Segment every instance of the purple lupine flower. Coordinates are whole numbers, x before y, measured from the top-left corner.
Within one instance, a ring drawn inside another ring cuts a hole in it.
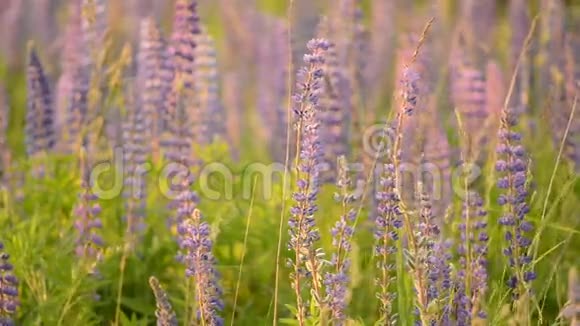
[[[221,298],[222,291],[218,282],[220,277],[218,272],[215,267],[216,261],[212,252],[213,243],[210,237],[210,227],[208,223],[204,221],[199,210],[195,208],[190,201],[184,206],[180,207],[181,213],[187,216],[181,221],[178,227],[180,254],[178,258],[186,267],[186,276],[191,278],[194,282],[195,286],[196,305],[198,309],[197,316],[198,322],[207,325],[223,325],[223,319],[218,315],[224,308]]]
[[[353,84],[353,88],[364,93],[364,90],[371,88],[370,84],[367,82],[365,73],[369,59],[370,43],[370,31],[366,26],[364,22],[364,14],[359,4],[355,9],[354,17],[353,46],[352,62],[349,76]],[[366,103],[365,98],[358,98],[356,103],[362,104]]]
[[[213,38],[208,33],[204,28],[196,38],[197,45],[195,51],[195,66],[194,75],[196,92],[198,97],[196,103],[199,108],[200,116],[196,118],[203,120],[199,128],[197,143],[204,144],[211,143],[217,138],[225,139],[225,113],[222,105],[220,101],[219,76],[218,70],[217,55]]]
[[[338,325],[344,325],[346,321],[346,309],[348,305],[347,297],[348,283],[349,282],[348,271],[350,264],[351,243],[354,232],[354,224],[356,217],[356,210],[352,204],[358,200],[355,194],[350,192],[351,182],[347,172],[346,160],[344,156],[340,156],[338,160],[338,171],[337,186],[340,192],[335,192],[335,201],[342,204],[342,212],[340,218],[331,231],[333,238],[332,244],[335,249],[330,264],[332,271],[325,274],[324,282],[326,286],[327,295],[326,299],[332,316],[333,324]]]
[[[434,253],[431,264],[429,274],[429,278],[430,282],[429,287],[430,291],[429,298],[431,303],[438,301],[440,304],[437,317],[439,325],[452,325],[451,314],[453,309],[451,296],[452,294],[452,269],[451,264],[452,256],[451,251],[452,243],[443,239],[439,239],[435,244],[434,249]]]
[[[103,226],[102,221],[100,217],[102,209],[98,201],[98,197],[92,192],[90,188],[88,171],[83,158],[85,156],[81,156],[81,189],[78,200],[73,210],[73,215],[75,219],[74,225],[77,231],[76,238],[76,244],[75,253],[80,258],[89,266],[89,272],[98,275],[98,271],[95,267],[100,260],[104,245],[104,241],[100,233]]]
[[[418,84],[420,77],[419,73],[411,68],[405,67],[402,72],[400,94],[402,98],[402,102],[403,106],[402,109],[406,115],[412,115],[417,108],[417,104],[419,93],[419,86]]]
[[[319,181],[321,150],[319,139],[318,120],[319,100],[324,72],[325,53],[329,46],[328,41],[321,39],[314,39],[309,41],[307,47],[310,53],[303,55],[306,66],[300,69],[297,76],[297,89],[293,98],[295,103],[293,110],[297,121],[297,137],[300,147],[300,152],[296,160],[298,174],[295,191],[293,197],[295,204],[291,209],[291,216],[289,220],[289,229],[290,239],[287,247],[295,253],[294,260],[289,263],[294,269],[291,275],[291,285],[295,292],[297,301],[297,318],[300,324],[303,324],[306,313],[301,291],[307,282],[307,276],[310,276],[310,282],[313,287],[313,293],[316,304],[320,305],[322,301],[320,285],[320,268],[322,263],[319,259],[322,254],[315,246],[320,237],[314,217],[318,207],[316,202],[319,190]]]
[[[4,246],[2,242],[0,242],[0,325],[5,326],[11,326],[15,325],[13,318],[19,305],[20,305],[18,298],[19,294],[18,287],[18,280],[13,273],[13,267],[9,261],[10,255],[4,251]]]
[[[461,240],[458,249],[460,268],[458,272],[458,279],[457,290],[455,296],[456,316],[458,324],[463,325],[470,325],[473,319],[483,319],[486,315],[483,309],[482,303],[485,298],[487,286],[487,254],[489,237],[486,230],[487,226],[486,211],[483,207],[483,201],[477,192],[473,191],[467,192],[462,211],[462,221],[459,225],[460,236]]]
[[[329,35],[324,36],[327,37],[332,38],[335,44],[339,62],[341,66],[345,66],[352,67],[353,52],[356,51],[356,47],[351,46],[358,41],[356,31],[358,20],[360,21],[359,0],[339,0],[333,8],[330,18]]]
[[[194,82],[193,78],[196,42],[196,38],[200,33],[199,18],[197,12],[197,0],[178,0],[175,5],[175,12],[173,30],[170,43],[169,52],[170,53],[175,73],[174,77],[182,89],[174,90],[179,92],[188,89],[192,89]]]
[[[175,5],[174,25],[169,48],[169,56],[166,69],[172,70],[172,87],[166,96],[166,105],[164,111],[166,129],[169,134],[169,139],[160,144],[165,148],[167,159],[181,161],[192,158],[191,144],[204,136],[202,127],[203,121],[198,121],[199,109],[195,103],[194,90],[194,82],[196,37],[200,33],[199,20],[197,13],[197,0],[178,0]]]
[[[257,70],[257,84],[256,88],[258,92],[256,105],[261,117],[274,161],[279,162],[284,162],[287,143],[288,120],[286,111],[288,86],[288,79],[289,69],[288,65],[290,50],[288,44],[288,29],[285,21],[268,16],[264,16],[264,30],[266,39],[258,43],[258,49],[257,53],[260,64],[256,65]],[[289,149],[293,149],[292,144]]]
[[[156,278],[152,276],[149,279],[149,283],[152,290],[154,294],[156,301],[156,308],[155,315],[157,319],[157,326],[178,326],[178,321],[174,311],[172,307],[167,294]]]
[[[321,95],[321,110],[319,115],[319,119],[321,127],[320,135],[320,139],[325,149],[323,157],[323,162],[325,170],[323,181],[328,182],[333,182],[336,177],[337,168],[336,163],[336,158],[342,156],[347,156],[349,153],[349,126],[351,106],[350,103],[350,88],[348,74],[340,65],[337,52],[334,44],[330,43],[326,56],[324,69],[327,77],[323,86],[323,91]]]
[[[394,267],[392,256],[396,251],[396,245],[399,235],[399,230],[402,226],[402,214],[400,206],[400,198],[397,189],[395,167],[393,164],[385,164],[382,173],[380,180],[380,190],[376,192],[377,208],[378,215],[375,217],[374,236],[377,242],[375,247],[374,254],[377,258],[377,271],[378,275],[376,281],[378,288],[377,296],[380,304],[380,319],[389,324],[393,317],[392,313],[392,307],[395,296],[395,294],[390,287],[392,278],[391,274]]]
[[[481,143],[484,136],[485,129],[480,128],[487,120],[489,116],[486,103],[486,80],[484,72],[465,58],[465,53],[462,53],[463,56],[459,59],[459,63],[455,63],[452,67],[451,80],[451,99],[453,104],[461,119],[461,127],[465,132],[465,137],[462,152],[466,153],[466,158],[470,161],[477,161],[480,157],[482,148]]]
[[[58,132],[62,139],[59,139],[59,150],[63,150],[65,144],[61,144],[62,141],[67,140],[69,136],[65,133],[71,128],[67,125],[69,119],[68,114],[69,108],[69,104],[73,99],[74,90],[78,87],[74,78],[81,61],[82,55],[81,8],[81,2],[78,0],[69,5],[68,11],[68,15],[63,38],[62,37],[63,46],[61,52],[61,69],[62,73],[58,80],[56,91],[55,102],[56,111],[55,124]]]
[[[69,153],[76,153],[81,146],[85,145],[84,136],[82,131],[86,124],[88,108],[88,95],[90,79],[90,72],[84,67],[80,66],[76,68],[74,73],[71,78],[72,79],[71,83],[72,85],[68,99],[67,106],[67,116],[66,131],[69,145],[68,148]]]
[[[79,69],[85,70],[77,72],[79,75],[75,81],[82,84],[78,86],[80,92],[86,82],[86,94],[80,93],[78,99],[81,103],[77,103],[83,110],[83,96],[86,96],[86,111],[83,117],[82,110],[81,113],[83,124],[81,128],[85,128],[87,124],[98,116],[99,105],[89,100],[88,93],[90,88],[101,93],[101,77],[104,73],[100,64],[101,56],[106,53],[106,34],[108,26],[108,9],[106,0],[82,0],[81,29],[82,41],[81,52],[81,63]],[[80,140],[89,146],[89,150],[93,151],[93,146],[97,147],[96,140],[88,135],[83,135],[85,139]],[[78,96],[73,93],[73,97]],[[70,104],[76,104],[74,101]]]
[[[431,324],[438,321],[442,315],[443,309],[435,311],[429,307],[431,302],[439,299],[445,295],[439,291],[439,280],[443,273],[443,269],[447,261],[444,256],[435,255],[435,249],[437,248],[440,237],[440,229],[436,222],[433,214],[431,200],[420,183],[418,189],[420,196],[420,207],[417,221],[413,228],[414,234],[410,235],[409,244],[409,248],[411,263],[410,265],[412,273],[415,291],[417,294],[417,308],[421,322],[424,324]],[[440,249],[438,254],[444,254],[445,251]]]
[[[149,17],[142,20],[140,32],[140,39],[138,59],[138,77],[140,96],[140,105],[144,116],[146,129],[146,138],[150,141],[154,159],[158,161],[159,143],[163,126],[162,123],[162,111],[164,98],[170,86],[169,76],[164,76],[166,62],[166,43],[153,17]]]
[[[125,172],[123,194],[125,198],[125,211],[128,230],[132,233],[136,233],[144,229],[144,222],[146,206],[146,183],[144,170],[142,170],[147,160],[147,142],[145,136],[147,128],[143,107],[137,106],[134,100],[136,94],[128,94],[126,97],[130,99],[127,105],[127,115],[125,123],[123,125],[123,148]]]
[[[395,95],[397,111],[397,118],[393,125],[393,133],[395,137],[395,144],[397,148],[392,148],[394,157],[393,163],[397,162],[402,159],[407,160],[411,160],[411,156],[409,152],[416,149],[415,142],[416,135],[412,134],[411,132],[418,121],[417,117],[414,117],[416,111],[425,112],[424,103],[419,101],[425,96],[427,89],[423,73],[426,72],[426,66],[421,62],[417,62],[409,66],[405,63],[412,59],[407,58],[407,51],[402,51],[399,54],[400,63],[397,69],[397,77],[398,81],[395,90]]]
[[[524,148],[521,143],[521,135],[512,129],[517,125],[517,120],[508,109],[502,111],[502,116],[498,138],[496,170],[498,174],[497,186],[501,192],[498,202],[504,208],[498,223],[504,227],[506,245],[504,253],[508,260],[510,271],[508,285],[512,290],[515,298],[527,294],[528,283],[535,279],[535,274],[532,269],[531,258],[529,248],[531,244],[530,233],[533,229],[532,224],[525,218],[530,209],[527,202],[528,190],[528,159]]]
[[[487,116],[485,108],[485,101],[486,97],[485,90],[485,76],[480,70],[467,63],[466,64],[458,66],[453,75],[451,83],[452,100],[456,108],[460,113],[464,121],[466,130],[480,124]]]
[[[31,47],[29,51],[29,59],[27,73],[27,90],[28,94],[27,99],[26,132],[26,136],[27,152],[30,157],[44,151],[49,151],[55,145],[54,115],[52,97],[48,79],[45,75],[44,70],[35,50]]]
[[[70,56],[71,62],[67,63],[64,77],[65,87],[59,95],[62,99],[58,103],[65,102],[66,106],[66,117],[65,130],[69,153],[77,153],[81,147],[86,145],[86,136],[83,131],[87,124],[89,119],[88,115],[89,107],[89,92],[93,68],[93,63],[95,55],[94,51],[100,48],[93,44],[95,40],[91,39],[92,20],[88,16],[95,18],[96,14],[94,4],[85,3],[85,0],[77,0],[71,9],[68,29],[70,34],[67,38],[67,57]],[[87,13],[83,16],[83,10]],[[66,84],[70,84],[70,89]]]
[[[181,224],[183,220],[189,216],[197,206],[199,198],[196,192],[191,189],[194,181],[192,173],[183,165],[181,171],[176,171],[181,179],[172,190],[176,192],[177,196],[173,199],[169,205],[169,208],[175,211],[175,215],[168,220],[168,224],[177,226]]]

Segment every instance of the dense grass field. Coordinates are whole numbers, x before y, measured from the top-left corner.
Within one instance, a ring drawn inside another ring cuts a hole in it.
[[[580,84],[580,2],[573,0],[426,0],[175,0],[1,0],[0,5],[0,325],[580,325],[580,193],[580,117],[577,111]]]

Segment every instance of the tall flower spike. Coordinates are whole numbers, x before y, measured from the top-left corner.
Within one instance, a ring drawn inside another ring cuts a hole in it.
[[[193,176],[187,165],[181,165],[181,171],[175,171],[183,178],[179,184],[179,189],[173,189],[179,192],[177,196],[170,204],[169,207],[175,211],[175,215],[168,220],[168,224],[172,226],[174,225],[178,227],[187,218],[192,215],[197,206],[199,199],[197,193],[191,189],[194,181]]]
[[[204,221],[198,209],[193,209],[189,215],[181,222],[178,228],[179,238],[180,254],[179,258],[186,265],[186,276],[191,278],[195,285],[195,289],[196,305],[198,309],[197,316],[198,322],[205,325],[218,326],[223,325],[223,319],[218,315],[223,309],[223,303],[221,299],[222,291],[218,283],[219,275],[215,267],[216,261],[212,253],[213,242],[210,238],[210,227],[208,223]],[[190,211],[190,207],[182,207]]]
[[[29,51],[29,58],[27,74],[27,89],[28,93],[27,100],[26,131],[27,152],[29,156],[33,156],[41,152],[51,150],[55,143],[54,116],[52,97],[51,91],[41,63],[37,55],[35,50],[31,47]]]
[[[291,277],[291,286],[295,292],[297,303],[297,318],[300,325],[305,325],[306,307],[303,297],[302,290],[307,287],[308,282],[313,288],[314,301],[318,305],[322,304],[321,289],[321,264],[320,257],[322,253],[314,246],[320,237],[319,231],[316,226],[314,215],[317,209],[317,200],[319,189],[320,159],[322,154],[319,139],[319,128],[318,116],[320,108],[319,101],[324,71],[325,54],[329,47],[328,41],[321,39],[314,39],[309,41],[307,46],[309,53],[304,56],[305,67],[300,69],[297,77],[296,92],[293,98],[295,103],[293,110],[297,119],[296,126],[299,151],[296,158],[297,170],[297,178],[296,189],[293,195],[295,203],[290,212],[289,227],[290,240],[287,247],[294,252],[294,259],[288,263],[294,268]]]
[[[527,202],[528,190],[528,159],[524,148],[521,143],[521,135],[512,129],[517,125],[517,120],[509,110],[505,109],[502,113],[502,117],[498,137],[498,145],[496,150],[498,155],[495,168],[498,173],[497,186],[501,192],[497,203],[504,208],[498,223],[504,227],[506,247],[504,253],[508,260],[510,272],[508,284],[515,298],[528,295],[529,283],[535,279],[536,275],[532,269],[532,258],[528,251],[531,244],[531,233],[534,228],[532,223],[525,218],[530,209]]]
[[[197,0],[178,0],[175,5],[174,25],[169,48],[169,66],[173,74],[172,89],[167,95],[165,110],[165,122],[170,139],[162,144],[166,150],[168,159],[181,161],[192,158],[190,145],[201,137],[200,133],[202,121],[196,119],[199,115],[199,109],[195,103],[194,90],[194,81],[196,37],[200,33],[199,20],[197,13]]]
[[[138,79],[140,84],[138,88],[140,92],[140,106],[145,120],[146,138],[150,141],[154,158],[157,162],[159,153],[159,145],[162,129],[162,110],[164,98],[170,86],[169,76],[163,75],[167,72],[165,69],[166,61],[166,44],[155,21],[151,16],[142,20],[138,59]]]
[[[145,124],[146,122],[143,107],[136,105],[135,100],[136,96],[130,87],[125,98],[128,98],[127,105],[127,115],[126,120],[123,126],[123,142],[125,171],[124,186],[125,207],[126,221],[128,225],[128,230],[132,233],[136,233],[144,228],[144,222],[146,206],[146,183],[144,170],[141,170],[147,159],[147,152],[145,134],[147,129]]]
[[[330,264],[333,272],[326,273],[324,282],[326,286],[328,304],[330,309],[334,325],[344,325],[346,321],[346,309],[348,305],[347,294],[349,279],[348,275],[350,264],[350,260],[349,256],[352,248],[352,238],[354,234],[354,224],[356,217],[356,210],[353,205],[358,199],[354,193],[350,191],[351,181],[348,174],[346,158],[343,156],[338,157],[338,172],[337,185],[339,192],[335,192],[335,200],[342,205],[342,210],[340,218],[332,229],[333,242],[332,243],[335,249]]]
[[[470,190],[466,194],[466,198],[463,203],[462,216],[462,220],[459,227],[461,241],[458,246],[460,268],[458,272],[458,281],[456,295],[454,299],[457,312],[457,323],[463,325],[470,325],[474,320],[487,318],[483,308],[487,286],[487,251],[489,238],[487,232],[487,221],[486,217],[487,213],[483,207],[483,201],[477,192]]]
[[[392,272],[395,266],[391,257],[396,251],[396,243],[399,238],[399,230],[402,226],[402,213],[400,207],[400,199],[396,186],[395,166],[392,164],[385,164],[383,168],[382,175],[380,179],[380,189],[376,194],[376,199],[378,206],[377,211],[378,215],[375,217],[374,236],[377,241],[374,252],[377,262],[377,274],[376,283],[378,288],[377,292],[377,296],[380,306],[380,319],[389,325],[393,321],[392,308],[396,293],[391,290]]]
[[[340,65],[337,52],[334,44],[330,43],[327,53],[324,67],[325,75],[321,97],[321,109],[319,117],[321,126],[320,139],[325,149],[323,157],[323,162],[325,166],[325,173],[323,175],[323,181],[328,182],[333,182],[336,178],[337,173],[336,158],[342,156],[348,156],[349,152],[349,123],[351,114],[350,101],[350,88],[348,74]]]
[[[396,123],[400,123],[394,131],[398,144],[397,153],[391,153],[397,156],[390,162],[400,161],[406,164],[412,164],[418,166],[420,162],[422,146],[424,135],[417,130],[428,130],[427,122],[431,122],[435,113],[427,111],[428,107],[427,103],[429,88],[429,65],[425,53],[420,52],[413,62],[414,51],[419,38],[415,35],[411,34],[405,37],[401,48],[397,54],[398,58],[396,73],[397,82],[394,92],[395,105],[397,109],[398,119]],[[399,183],[401,200],[408,207],[418,207],[417,193],[415,189],[417,181],[401,173]]]
[[[437,283],[443,272],[441,269],[445,267],[446,261],[444,256],[435,255],[436,248],[440,250],[443,248],[438,248],[440,236],[440,230],[436,222],[433,213],[431,199],[420,183],[417,187],[420,198],[420,206],[418,214],[418,219],[413,229],[414,233],[411,236],[409,248],[410,262],[415,291],[417,295],[416,303],[422,325],[429,325],[438,322],[441,318],[444,311],[449,310],[440,308],[438,311],[430,308],[430,304],[443,296]],[[443,259],[443,264],[438,260]],[[440,255],[445,252],[439,252]]]
[[[197,37],[197,45],[195,51],[195,56],[196,60],[195,65],[194,75],[196,91],[198,95],[198,100],[196,104],[199,108],[200,116],[195,118],[205,121],[199,125],[199,129],[197,142],[201,144],[211,143],[216,137],[224,140],[225,134],[225,113],[222,105],[220,101],[219,86],[219,79],[217,57],[214,40],[204,28]]]
[[[81,157],[80,161],[81,167],[81,189],[79,194],[78,201],[74,208],[73,213],[75,220],[74,225],[77,231],[76,240],[76,254],[86,265],[90,273],[98,274],[96,267],[101,258],[102,251],[104,247],[104,242],[102,237],[99,233],[103,226],[100,218],[101,208],[97,196],[91,191],[88,167],[85,158],[84,148],[81,152]]]
[[[157,319],[157,326],[178,326],[178,321],[174,311],[169,300],[168,296],[166,292],[162,287],[159,282],[156,278],[152,276],[149,280],[149,284],[154,294],[156,301],[156,308],[155,315]]]
[[[0,242],[0,325],[7,326],[11,326],[15,325],[13,318],[19,305],[18,296],[19,296],[18,287],[18,280],[14,275],[12,271],[13,267],[9,262],[10,255],[4,251],[4,246],[2,242]]]
[[[287,129],[287,116],[286,109],[288,70],[288,65],[289,55],[287,29],[285,21],[268,16],[264,16],[264,23],[265,27],[267,41],[258,42],[258,48],[257,53],[260,64],[256,66],[257,70],[257,108],[264,126],[265,135],[269,142],[272,155],[275,162],[283,162],[285,158]]]
[[[68,32],[70,37],[67,38],[67,52],[71,57],[64,68],[64,74],[61,78],[61,88],[59,88],[59,106],[63,101],[66,106],[66,119],[65,128],[68,145],[67,151],[72,154],[76,153],[85,143],[84,140],[83,130],[86,126],[89,103],[88,96],[91,80],[92,59],[91,44],[87,36],[88,23],[82,13],[80,2],[85,0],[76,0],[70,13]]]
[[[106,57],[109,45],[107,36],[108,20],[108,9],[106,0],[81,0],[82,4],[81,24],[82,46],[81,66],[78,68],[84,70],[84,72],[79,71],[79,75],[75,81],[79,83],[79,93],[75,92],[74,97],[78,96],[76,100],[71,100],[71,104],[78,105],[81,124],[81,135],[83,139],[76,139],[77,143],[73,150],[74,151],[78,150],[79,146],[86,145],[91,153],[97,153],[100,151],[99,146],[99,140],[95,133],[88,132],[87,128],[94,119],[98,118],[101,106],[99,102],[103,96],[103,85],[104,68],[103,61]],[[86,106],[86,112],[82,112],[85,104]],[[76,140],[72,137],[71,142]],[[77,99],[80,103],[75,103]],[[85,100],[86,104],[81,102]],[[82,93],[86,90],[85,94]]]
[[[488,116],[486,109],[486,83],[484,73],[474,65],[466,62],[458,64],[454,69],[451,78],[451,96],[455,109],[459,113],[462,123],[462,127],[466,134],[466,138],[463,145],[464,149],[463,152],[467,153],[466,159],[473,161],[479,159],[481,148],[480,144],[483,136],[480,126],[487,120]]]
[[[75,0],[68,6],[68,15],[64,33],[62,39],[63,45],[61,53],[61,62],[60,64],[62,73],[58,80],[57,85],[55,99],[55,123],[57,131],[60,137],[58,141],[58,147],[59,151],[66,150],[68,145],[62,141],[68,140],[67,132],[71,129],[68,116],[69,112],[69,105],[73,99],[74,90],[78,87],[75,77],[83,56],[82,49],[81,16],[81,7],[80,0]]]

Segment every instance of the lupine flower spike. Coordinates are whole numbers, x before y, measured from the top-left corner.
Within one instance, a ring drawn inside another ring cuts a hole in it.
[[[458,250],[460,267],[457,277],[458,282],[455,300],[456,314],[457,322],[462,325],[469,325],[475,320],[487,318],[485,312],[483,305],[487,287],[487,253],[489,236],[486,231],[487,225],[486,217],[487,213],[483,206],[483,201],[479,194],[473,190],[469,190],[463,203],[462,220],[459,225],[460,237],[461,241],[458,246]]]
[[[310,283],[314,289],[312,293],[316,304],[321,305],[323,299],[321,295],[321,260],[322,252],[314,246],[321,236],[315,222],[314,215],[318,207],[316,202],[319,190],[319,181],[321,153],[318,128],[319,98],[324,74],[323,67],[325,60],[325,54],[329,46],[328,40],[320,39],[315,39],[308,42],[307,48],[311,52],[304,56],[305,67],[301,68],[298,74],[297,90],[294,96],[295,105],[293,110],[297,121],[297,143],[300,147],[296,159],[298,179],[293,197],[295,204],[291,209],[291,216],[289,220],[289,229],[290,239],[288,247],[295,254],[294,259],[288,262],[293,269],[291,276],[291,285],[296,294],[297,304],[297,317],[299,325],[304,325],[306,314],[306,305],[304,301],[302,292]]]
[[[199,109],[200,115],[195,118],[197,120],[203,120],[199,127],[198,138],[197,142],[201,144],[211,143],[216,137],[224,140],[225,134],[225,114],[220,100],[219,87],[219,80],[217,55],[213,39],[204,28],[201,33],[196,37],[197,45],[195,50],[196,56],[194,76],[196,83],[196,92],[198,95],[198,100],[196,103]]]
[[[75,80],[75,75],[80,64],[82,56],[81,10],[81,0],[75,0],[68,6],[68,15],[64,32],[62,39],[63,44],[60,67],[62,72],[58,80],[55,93],[55,123],[59,136],[63,136],[58,141],[58,147],[59,151],[68,150],[68,132],[70,128],[68,120],[70,119],[68,116],[69,103],[73,100],[73,95],[77,86],[78,80]]]
[[[167,294],[160,284],[156,277],[151,276],[149,280],[150,286],[154,294],[156,301],[156,308],[155,315],[157,319],[157,326],[178,326],[178,321],[174,311],[172,307]]]
[[[325,148],[324,155],[325,172],[324,177],[324,181],[329,182],[333,182],[336,178],[337,173],[336,158],[345,155],[349,155],[349,124],[351,112],[350,103],[350,86],[348,78],[348,72],[340,66],[338,55],[334,44],[330,43],[327,53],[324,67],[325,75],[323,86],[323,95],[321,98],[321,111],[319,115],[319,120],[321,125],[320,134],[321,142]]]
[[[48,80],[44,72],[42,65],[34,48],[30,45],[27,78],[27,88],[28,92],[27,101],[26,130],[26,136],[27,152],[29,156],[33,156],[42,152],[49,151],[53,146],[55,142],[54,121],[54,113],[53,109],[52,96]]]
[[[167,159],[181,162],[185,159],[189,160],[193,156],[190,145],[201,137],[202,121],[197,121],[199,114],[194,95],[194,80],[196,39],[200,32],[199,19],[197,12],[197,0],[178,0],[175,5],[174,25],[169,48],[169,61],[168,66],[173,75],[173,84],[171,90],[167,95],[164,117],[166,128],[170,135],[170,139],[161,144],[166,150]]]
[[[146,206],[146,185],[145,174],[142,168],[145,164],[147,159],[147,142],[145,138],[146,130],[146,120],[143,106],[138,106],[135,102],[136,95],[130,86],[126,96],[129,100],[127,102],[127,116],[123,125],[123,142],[125,171],[123,194],[125,198],[125,209],[127,228],[130,233],[134,235],[144,228],[144,221]]]
[[[395,168],[393,164],[384,164],[383,173],[380,179],[380,189],[376,194],[378,207],[377,211],[378,215],[375,218],[374,236],[377,242],[375,248],[374,253],[376,261],[377,275],[376,279],[377,291],[377,296],[380,306],[380,319],[385,323],[390,324],[394,322],[392,312],[393,303],[395,298],[395,293],[391,290],[391,285],[393,278],[392,273],[395,265],[393,259],[397,249],[395,244],[399,238],[399,230],[402,226],[402,214],[400,206],[400,197],[396,189],[395,174]]]
[[[259,42],[258,54],[260,63],[257,67],[257,88],[259,92],[257,100],[257,107],[262,117],[265,128],[263,128],[267,133],[273,158],[275,162],[283,162],[285,158],[286,145],[287,139],[288,119],[286,110],[286,106],[288,89],[288,76],[289,72],[288,61],[289,59],[288,30],[285,20],[266,17],[265,21],[266,29],[272,31],[264,36],[269,39]]]
[[[19,305],[18,296],[19,296],[18,287],[18,280],[14,275],[12,271],[13,267],[9,262],[10,255],[4,251],[4,246],[2,242],[0,242],[0,325],[5,326],[14,326],[15,324],[13,318]]]
[[[214,326],[218,326],[223,325],[223,320],[219,314],[224,308],[222,300],[222,290],[218,283],[219,279],[219,275],[215,267],[216,261],[212,253],[213,242],[210,238],[210,227],[208,223],[204,221],[200,211],[190,206],[184,206],[182,213],[187,213],[187,217],[178,225],[180,253],[178,257],[181,262],[185,264],[187,277],[191,278],[195,285],[195,293],[197,312],[197,319],[200,324]]]
[[[415,288],[417,308],[422,325],[429,325],[440,324],[441,321],[448,319],[449,308],[437,301],[445,302],[450,286],[448,263],[448,255],[444,244],[440,243],[440,230],[433,214],[431,199],[420,183],[417,188],[419,192],[420,200],[420,208],[418,214],[418,220],[413,229],[414,233],[409,245],[409,261]]]
[[[504,254],[508,260],[510,273],[507,286],[512,290],[514,300],[520,299],[525,300],[530,294],[530,282],[535,279],[536,275],[532,269],[532,257],[528,251],[531,244],[531,233],[534,228],[532,224],[526,217],[530,210],[527,202],[528,190],[528,160],[525,149],[521,143],[521,135],[512,129],[517,125],[517,120],[509,109],[504,109],[499,130],[497,151],[498,157],[495,168],[498,174],[497,186],[501,192],[497,203],[504,208],[498,223],[503,226],[505,231],[505,245]]]
[[[81,189],[77,203],[74,208],[73,213],[75,220],[74,226],[77,229],[75,254],[80,258],[87,268],[88,272],[92,274],[98,274],[96,267],[101,258],[104,242],[99,232],[103,226],[100,218],[101,208],[96,195],[92,193],[89,181],[89,175],[88,166],[85,159],[84,149],[82,149],[80,162],[81,168]]]
[[[342,155],[338,160],[338,172],[337,185],[339,192],[335,192],[335,200],[342,205],[342,210],[340,218],[332,229],[333,242],[332,243],[335,249],[330,264],[333,271],[325,274],[325,278],[324,282],[326,286],[328,306],[331,312],[332,319],[335,325],[344,325],[346,321],[346,309],[348,305],[347,294],[349,279],[348,275],[350,266],[350,260],[349,256],[352,248],[352,238],[354,234],[354,224],[356,216],[356,210],[353,205],[358,199],[354,193],[350,191],[351,183],[348,174],[346,158]]]
[[[159,160],[159,141],[161,136],[162,126],[161,120],[162,116],[162,110],[164,97],[169,86],[164,75],[166,62],[166,44],[156,23],[152,17],[148,17],[142,21],[138,59],[138,66],[139,90],[141,95],[139,104],[144,115],[146,130],[146,139],[150,140],[153,157],[156,162]]]
[[[91,79],[91,59],[90,44],[86,35],[87,25],[81,13],[80,2],[84,0],[75,0],[78,2],[73,5],[70,15],[69,30],[70,36],[76,36],[67,38],[67,45],[72,51],[68,52],[71,58],[76,60],[68,63],[65,67],[64,84],[62,89],[59,89],[59,97],[63,98],[58,102],[64,102],[66,106],[65,132],[68,145],[67,152],[72,154],[77,152],[84,143],[84,139],[83,130],[86,126],[89,102],[88,97]],[[69,82],[65,81],[68,77]],[[65,85],[70,82],[69,86]]]

